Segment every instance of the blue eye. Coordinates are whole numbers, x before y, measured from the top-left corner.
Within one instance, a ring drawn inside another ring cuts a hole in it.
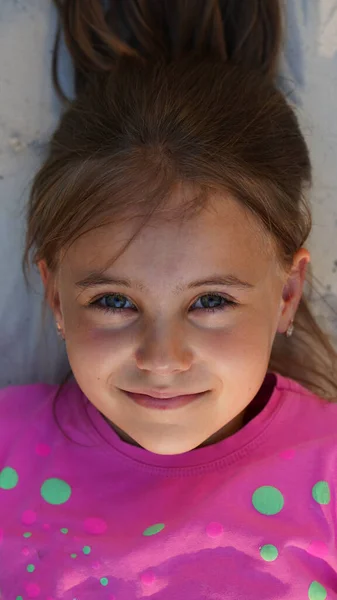
[[[136,310],[134,306],[126,297],[120,294],[107,294],[102,296],[89,304],[88,307],[95,309],[102,310],[107,313],[120,313],[129,310],[135,311]],[[212,313],[225,310],[227,308],[232,308],[237,307],[238,303],[220,294],[211,293],[201,296],[195,303],[201,301],[202,307],[199,307],[195,310],[203,310],[207,312],[212,312]],[[220,305],[213,307],[208,307],[207,304],[212,304],[214,301]],[[115,303],[124,305],[123,306],[116,307],[112,305]],[[128,301],[132,306],[132,308],[125,306]],[[205,298],[211,298],[211,302],[208,300],[204,301]],[[101,304],[104,301],[105,306]]]

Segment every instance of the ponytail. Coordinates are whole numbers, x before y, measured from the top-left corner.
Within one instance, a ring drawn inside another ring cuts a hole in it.
[[[192,54],[204,58],[208,56],[243,66],[250,70],[255,69],[273,79],[277,71],[282,29],[279,1],[273,0],[108,0],[54,0],[59,12],[61,24],[67,46],[73,60],[75,71],[75,90],[78,95],[94,74],[112,71],[120,57],[133,57],[143,62],[161,57],[165,61],[178,60]],[[53,69],[54,84],[61,97],[65,99],[58,78],[57,69],[60,34],[59,28],[54,48]]]

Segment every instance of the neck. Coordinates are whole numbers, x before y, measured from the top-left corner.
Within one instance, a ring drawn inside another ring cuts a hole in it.
[[[217,431],[195,448],[196,449],[204,447],[215,444],[229,437],[235,433],[239,430],[244,426],[244,419],[246,408],[229,423]],[[140,448],[144,448],[139,444],[125,432],[116,425],[101,413],[103,417],[112,429],[114,429],[120,438],[127,443]]]

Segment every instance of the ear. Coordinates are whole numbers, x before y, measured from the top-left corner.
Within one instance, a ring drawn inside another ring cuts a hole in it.
[[[45,291],[45,297],[54,315],[56,322],[60,324],[63,331],[64,327],[63,318],[60,301],[59,293],[57,289],[56,280],[55,274],[50,271],[47,265],[45,260],[40,260],[37,264],[40,274]]]
[[[280,309],[280,315],[277,329],[278,333],[285,333],[287,330],[291,322],[295,319],[295,315],[302,296],[306,276],[307,266],[311,259],[310,254],[305,248],[301,248],[295,255],[293,260],[293,264],[288,274],[283,288]]]

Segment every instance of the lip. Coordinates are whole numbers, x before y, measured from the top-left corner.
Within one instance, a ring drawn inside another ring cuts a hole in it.
[[[181,407],[191,403],[197,400],[206,394],[208,392],[202,392],[197,394],[185,395],[177,396],[169,398],[156,398],[143,394],[138,394],[129,392],[122,390],[125,394],[137,404],[144,407],[149,408],[163,410],[173,409]]]
[[[178,391],[172,392],[172,390],[168,391],[162,391],[154,389],[148,389],[147,392],[135,390],[136,391],[122,390],[122,391],[136,395],[151,397],[157,399],[170,399],[170,400],[174,398],[183,396],[201,394],[206,392],[200,392],[194,393],[190,392],[189,394],[184,393],[184,391]]]

